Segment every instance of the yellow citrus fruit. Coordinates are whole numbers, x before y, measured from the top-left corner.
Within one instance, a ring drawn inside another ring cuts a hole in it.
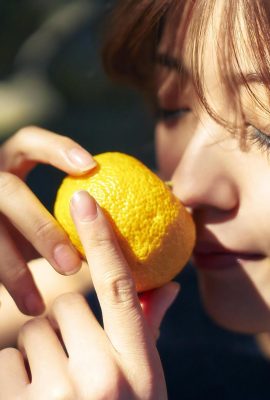
[[[74,192],[80,190],[86,190],[94,197],[107,216],[114,230],[122,250],[131,269],[135,282],[137,291],[139,292],[159,287],[174,278],[186,264],[191,254],[195,240],[195,230],[192,217],[161,179],[137,159],[129,155],[117,152],[110,152],[100,154],[94,157],[98,166],[88,174],[80,177],[67,176],[61,184],[57,194],[54,211],[57,219],[69,236],[72,242],[82,255],[85,254],[72,219],[69,208],[70,200]]]

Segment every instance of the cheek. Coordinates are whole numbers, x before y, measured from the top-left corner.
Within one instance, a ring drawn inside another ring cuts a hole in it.
[[[248,161],[243,165],[243,168],[238,176],[238,181],[239,191],[241,191],[241,197],[239,213],[239,217],[242,217],[241,222],[243,234],[243,240],[249,244],[250,248],[257,249],[259,253],[261,253],[268,257],[270,256],[270,226],[269,222],[270,218],[270,169],[269,162],[260,154],[259,156],[250,154],[246,156]]]
[[[156,129],[155,136],[155,140],[156,158],[159,171],[161,178],[165,180],[170,180],[180,160],[182,151],[179,141],[176,134],[172,131],[168,132],[166,128],[162,125],[158,125]]]
[[[190,112],[187,115],[169,123],[157,123],[155,132],[156,150],[156,157],[161,177],[165,180],[170,180],[173,174],[181,160],[185,151],[193,137],[197,127],[198,119],[194,113]]]

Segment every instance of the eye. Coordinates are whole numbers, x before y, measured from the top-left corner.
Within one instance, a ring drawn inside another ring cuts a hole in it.
[[[156,112],[156,114],[157,120],[167,122],[169,122],[179,118],[182,118],[185,114],[189,112],[191,110],[188,108],[171,109],[159,108],[158,108]]]
[[[270,153],[270,135],[266,133],[261,130],[250,124],[247,124],[247,130],[250,142],[255,144],[260,149],[263,151],[269,151]]]

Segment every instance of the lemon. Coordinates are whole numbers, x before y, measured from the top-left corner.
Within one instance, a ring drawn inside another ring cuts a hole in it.
[[[69,236],[72,242],[84,257],[84,251],[71,216],[69,206],[71,198],[74,192],[80,190],[86,190],[94,197],[105,213],[113,228],[125,257],[131,269],[135,282],[137,291],[140,292],[159,287],[172,279],[178,274],[188,261],[193,249],[195,240],[195,228],[191,215],[174,195],[166,184],[155,174],[136,158],[119,152],[106,152],[94,157],[98,166],[88,174],[80,177],[66,176],[59,188],[56,197],[54,212],[57,219]]]

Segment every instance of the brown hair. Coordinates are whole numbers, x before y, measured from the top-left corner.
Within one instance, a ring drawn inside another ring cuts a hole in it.
[[[182,33],[182,44],[188,28],[189,30],[190,55],[192,53],[192,69],[191,74],[198,97],[211,115],[222,123],[226,123],[208,104],[205,97],[202,77],[203,72],[200,68],[199,58],[202,51],[203,36],[217,0],[121,0],[114,11],[109,25],[103,55],[105,70],[113,79],[131,84],[148,93],[153,89],[152,77],[155,67],[156,53],[165,19],[168,14],[178,17],[179,24],[183,24]],[[268,0],[225,0],[218,41],[222,44],[218,55],[221,75],[228,90],[235,95],[237,86],[231,71],[238,72],[250,94],[265,111],[270,112],[260,101],[252,90],[241,69],[237,45],[237,40],[242,33],[239,30],[239,16],[244,18],[249,35],[246,39],[248,48],[252,49],[256,72],[265,84],[270,98],[270,6]],[[241,107],[240,99],[233,95],[236,107]]]

